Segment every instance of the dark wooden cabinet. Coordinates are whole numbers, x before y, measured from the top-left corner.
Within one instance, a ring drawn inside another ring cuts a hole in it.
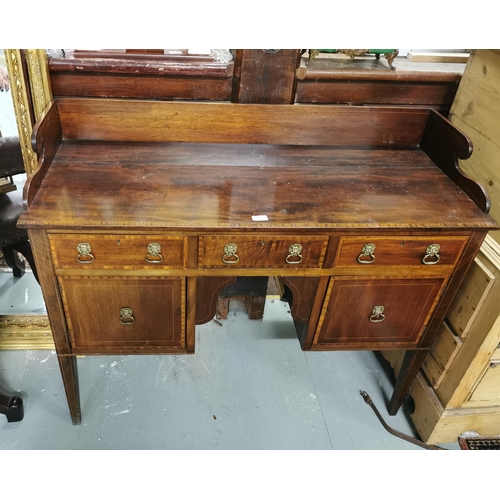
[[[27,181],[24,213],[19,223],[29,231],[52,328],[73,422],[81,422],[75,356],[81,354],[195,353],[195,327],[213,318],[218,294],[240,276],[278,276],[286,289],[302,350],[361,349],[408,349],[389,407],[389,413],[396,414],[428,350],[458,287],[488,231],[499,227],[486,213],[490,201],[480,186],[457,171],[455,159],[469,156],[472,148],[467,138],[434,110],[376,106],[372,107],[137,101],[62,97],[55,100],[35,129],[35,145],[40,158],[39,168]]]

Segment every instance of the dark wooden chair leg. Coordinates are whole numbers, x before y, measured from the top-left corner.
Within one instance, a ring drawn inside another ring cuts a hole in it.
[[[24,408],[23,401],[19,396],[9,397],[0,393],[0,414],[6,415],[8,422],[18,422],[22,420],[24,416]]]
[[[16,250],[15,250],[13,246],[5,247],[2,250],[5,260],[7,264],[13,271],[14,277],[18,278],[22,277],[25,273],[25,263],[20,259],[18,254]]]
[[[24,241],[19,243],[14,246],[17,251],[23,255],[23,256],[29,264],[35,278],[39,283],[38,275],[33,255],[30,243],[29,241]]]
[[[39,282],[35,263],[31,248],[29,241],[22,241],[10,246],[2,248],[2,252],[4,255],[5,260],[7,264],[13,271],[14,277],[22,277],[25,272],[25,262],[20,259],[18,253],[20,253],[29,264],[36,280]]]

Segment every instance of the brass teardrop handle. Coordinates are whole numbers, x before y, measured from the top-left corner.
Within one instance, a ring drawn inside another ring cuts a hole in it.
[[[80,242],[77,246],[78,253],[77,260],[80,264],[90,264],[94,262],[95,258],[92,254],[91,251],[92,251],[90,243],[86,242]]]
[[[374,306],[374,307],[371,314],[369,318],[370,321],[375,323],[377,322],[381,322],[385,320],[384,310],[384,306],[378,305],[376,306]]]
[[[135,318],[134,318],[132,309],[129,307],[124,307],[120,309],[120,323],[124,325],[129,325],[134,323],[135,322]]]
[[[422,263],[426,265],[432,265],[436,264],[440,261],[440,257],[439,253],[440,249],[440,245],[438,244],[432,244],[427,247],[426,252],[422,259]]]
[[[373,263],[375,259],[374,252],[376,247],[375,244],[371,243],[366,243],[362,248],[360,255],[357,257],[357,261],[362,264],[369,264]]]
[[[285,260],[287,264],[298,264],[302,262],[303,258],[301,254],[302,250],[302,245],[297,243],[291,245],[288,250],[289,253]],[[292,260],[289,259],[294,259]]]
[[[232,243],[229,243],[224,246],[224,253],[222,257],[222,261],[226,264],[235,264],[239,262],[239,256],[236,254],[237,250],[237,245]]]
[[[161,252],[161,245],[158,243],[149,243],[147,247],[148,252],[145,258],[145,261],[152,264],[158,264],[162,262],[163,262],[163,257],[160,252]]]

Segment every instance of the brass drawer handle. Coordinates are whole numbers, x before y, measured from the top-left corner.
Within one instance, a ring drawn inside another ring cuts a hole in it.
[[[224,246],[224,254],[222,257],[222,261],[226,264],[235,264],[239,262],[239,256],[236,254],[237,250],[237,245],[232,243],[229,243]],[[231,259],[233,260],[228,260]]]
[[[366,243],[362,248],[361,254],[357,257],[357,261],[362,264],[370,264],[374,262],[375,258],[373,254],[376,248],[375,244],[371,243]],[[370,258],[370,261],[365,259]]]
[[[384,321],[385,319],[384,310],[384,306],[379,305],[374,307],[371,314],[369,318],[370,321],[375,323]]]
[[[422,263],[426,265],[432,265],[437,264],[440,260],[439,249],[440,251],[440,245],[438,244],[432,244],[427,247],[426,252],[423,258],[422,259]],[[434,260],[429,260],[429,259],[433,259]]]
[[[149,243],[147,247],[148,253],[145,258],[145,261],[152,264],[158,264],[162,262],[163,262],[163,257],[160,252],[161,252],[161,245],[158,243]]]
[[[301,254],[302,249],[302,245],[297,243],[298,244],[292,244],[289,248],[289,255],[285,258],[286,263],[291,264],[299,264],[302,262],[303,258]],[[297,258],[300,260],[289,260],[292,258]]]
[[[135,318],[134,318],[132,309],[129,307],[124,307],[120,309],[120,323],[124,325],[129,325],[134,323],[135,322]]]
[[[77,249],[79,253],[77,257],[77,261],[81,264],[90,264],[94,262],[95,258],[92,254],[91,251],[91,245],[87,242],[82,242],[77,245]]]

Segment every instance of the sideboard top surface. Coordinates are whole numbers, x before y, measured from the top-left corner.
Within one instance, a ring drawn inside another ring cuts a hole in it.
[[[209,229],[213,228],[304,229],[392,228],[398,229],[419,228],[465,229],[495,227],[494,221],[483,213],[420,149],[368,149],[347,147],[266,145],[262,144],[133,143],[90,141],[63,141],[44,177],[42,186],[22,220],[23,226],[61,228],[114,228],[140,227]],[[266,221],[254,221],[251,216],[266,215]]]

